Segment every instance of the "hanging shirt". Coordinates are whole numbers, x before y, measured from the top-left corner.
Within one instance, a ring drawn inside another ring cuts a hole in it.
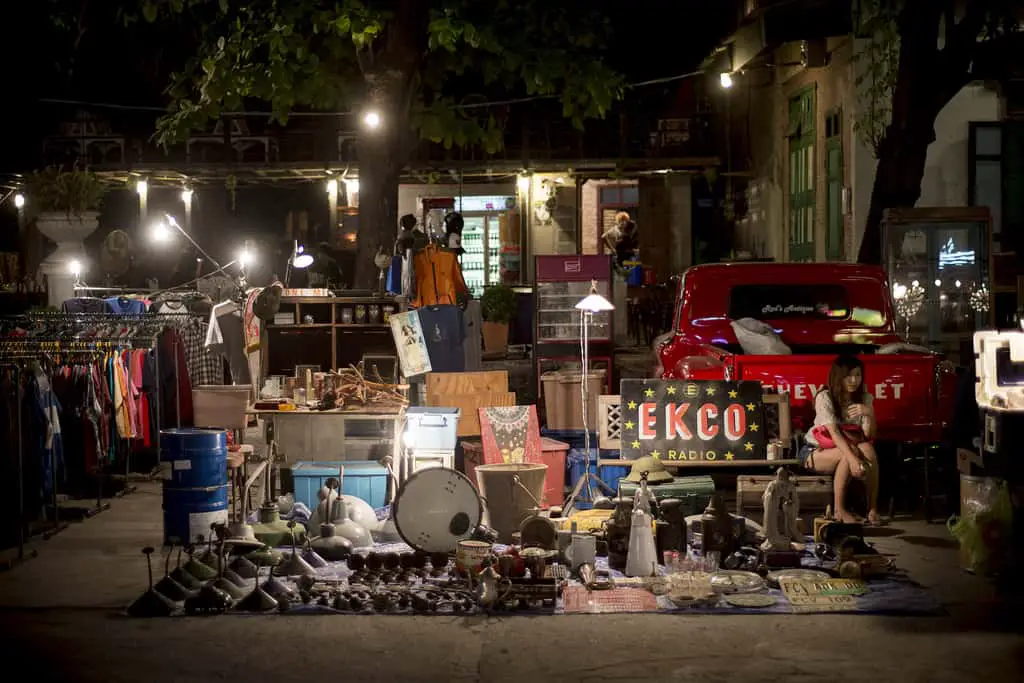
[[[115,314],[140,314],[146,312],[146,305],[144,301],[137,299],[126,297],[112,297],[105,300]]]
[[[464,347],[465,331],[462,311],[455,305],[426,306],[418,310],[419,317],[433,372],[465,372],[465,356]]]
[[[79,314],[82,313],[111,313],[115,311],[105,300],[97,298],[82,297],[65,300],[62,305],[62,312],[67,313]]]
[[[411,304],[415,307],[443,304],[456,304],[458,295],[468,296],[468,291],[456,255],[432,245],[415,254],[413,259],[415,276],[415,287],[416,297]]]
[[[245,352],[245,344],[243,322],[238,306],[229,301],[217,305],[212,309],[210,322],[207,333],[206,346],[216,353],[220,353],[228,363],[233,383],[239,385],[252,384],[248,361]]]

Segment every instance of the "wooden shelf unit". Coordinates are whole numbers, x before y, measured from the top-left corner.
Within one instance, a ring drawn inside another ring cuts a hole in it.
[[[320,365],[324,371],[356,363],[367,353],[395,355],[389,323],[384,321],[386,307],[390,307],[390,314],[402,312],[407,308],[403,299],[395,297],[367,294],[338,297],[282,297],[279,313],[294,313],[295,324],[267,324],[267,340],[263,350],[263,365],[268,375],[293,374],[289,369],[297,365]],[[357,305],[366,308],[366,322],[343,322],[343,309],[351,309],[354,321]],[[369,306],[380,306],[379,322],[369,323]],[[313,323],[302,322],[305,315],[313,316]]]

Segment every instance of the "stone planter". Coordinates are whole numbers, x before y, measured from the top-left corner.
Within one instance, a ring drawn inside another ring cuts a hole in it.
[[[70,270],[70,261],[77,260],[84,262],[85,252],[83,241],[97,229],[99,212],[84,212],[76,214],[68,214],[61,212],[45,212],[38,215],[36,226],[44,236],[56,243],[56,249],[45,258],[40,265],[40,270],[47,278],[48,306],[59,308],[64,300],[74,297],[74,276]]]

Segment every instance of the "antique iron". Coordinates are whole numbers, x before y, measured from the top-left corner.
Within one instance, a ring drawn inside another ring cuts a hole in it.
[[[279,576],[312,576],[316,573],[315,569],[298,554],[295,536],[295,529],[296,523],[290,520],[287,525],[291,533],[292,549],[291,554],[286,557],[283,562],[278,565],[273,572]]]
[[[273,610],[278,607],[278,601],[263,588],[259,581],[258,572],[258,567],[257,570],[256,581],[253,590],[236,605],[237,609],[248,612],[264,612]]]
[[[175,603],[154,589],[151,560],[151,556],[154,551],[154,547],[148,546],[142,550],[146,557],[148,573],[148,589],[128,607],[127,612],[132,617],[158,617],[171,615],[175,609]]]
[[[202,582],[194,576],[187,572],[181,565],[181,556],[184,546],[179,546],[178,551],[175,570],[170,573],[171,578],[183,586],[187,590],[197,590],[202,586]]]
[[[196,592],[188,589],[171,576],[169,565],[174,546],[172,545],[168,550],[165,560],[165,573],[163,577],[153,588],[169,599],[175,602],[180,602],[193,595]]]
[[[183,567],[184,571],[191,575],[200,581],[209,581],[217,576],[217,571],[195,557],[195,546],[191,545],[187,545],[185,551],[189,559]]]

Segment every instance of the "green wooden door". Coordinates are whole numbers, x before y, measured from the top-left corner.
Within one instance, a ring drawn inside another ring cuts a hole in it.
[[[843,150],[840,124],[842,116],[838,110],[826,117],[826,209],[826,260],[831,261],[843,261],[844,243],[844,226],[842,204],[842,197],[844,176],[843,169]]]
[[[803,90],[789,101],[789,201],[788,210],[789,244],[789,261],[808,261],[814,259],[815,189],[815,89],[811,87]]]

